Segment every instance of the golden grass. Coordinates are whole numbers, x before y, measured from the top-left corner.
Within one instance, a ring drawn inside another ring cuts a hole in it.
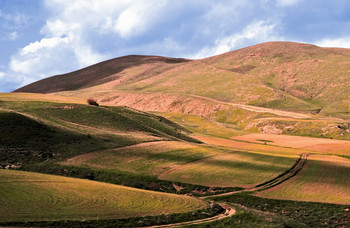
[[[98,219],[119,218],[138,216],[153,215],[173,213],[187,212],[205,207],[207,204],[197,199],[184,196],[143,190],[93,181],[70,178],[27,172],[8,170],[0,170],[0,221],[31,221],[54,220],[62,220],[66,219],[73,220]]]
[[[301,154],[307,151],[304,150],[278,146],[270,145],[269,141],[265,146],[264,142],[254,142],[254,143],[246,141],[247,142],[220,138],[208,136],[200,136],[198,135],[193,137],[197,139],[208,144],[216,146],[220,146],[237,149],[241,150],[245,150],[250,152],[269,155],[296,158]]]
[[[185,127],[191,131],[198,134],[202,134],[220,137],[228,138],[233,136],[242,134],[242,131],[236,129],[232,129],[232,126],[214,121],[202,116],[198,116],[189,114],[179,113],[161,113],[157,112],[156,114],[161,115],[166,118],[176,123]]]
[[[317,152],[329,154],[334,154],[345,155],[350,156],[350,141],[332,139],[307,137],[297,136],[281,135],[265,134],[256,133],[254,134],[250,134],[238,136],[231,137],[230,139],[248,141],[246,142],[261,143],[267,140],[267,144],[285,147],[289,147],[303,150],[307,150]]]
[[[345,204],[350,204],[350,160],[336,156],[324,155],[309,155],[307,163],[303,170],[296,176],[282,184],[257,194],[259,196],[271,198],[305,201],[323,202]]]
[[[277,156],[239,151],[228,151],[220,155],[214,156],[181,166],[169,171],[165,174],[160,176],[161,179],[184,182],[209,186],[230,187],[236,186],[237,187],[251,187],[274,178],[288,169],[295,163],[296,158]]]
[[[202,156],[209,156],[210,152],[207,150],[202,150],[197,146],[182,142],[170,141],[160,141],[156,142],[150,142],[114,149],[85,154],[71,158],[61,164],[77,166],[82,165],[87,165],[94,168],[113,169],[134,173],[153,175],[159,175],[176,166],[185,163],[189,160],[194,159],[197,157],[202,158]],[[187,154],[190,157],[186,157]]]
[[[69,103],[86,104],[86,100],[84,99],[72,97],[59,96],[55,95],[48,94],[30,93],[0,93],[0,100],[7,101],[32,101],[30,100],[37,101],[43,101],[59,103]]]
[[[275,154],[262,151],[256,151],[252,152],[230,149],[222,147],[214,147],[178,142],[162,141],[164,142],[157,142],[143,143],[117,149],[95,152],[74,157],[67,160],[62,164],[77,166],[84,165],[96,168],[110,169],[142,174],[159,176],[158,178],[166,180],[211,186],[233,187],[237,186],[248,187],[258,184],[273,178],[291,167],[299,156],[297,154],[283,153]]]

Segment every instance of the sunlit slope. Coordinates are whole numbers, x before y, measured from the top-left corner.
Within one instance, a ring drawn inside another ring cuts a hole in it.
[[[3,101],[45,101],[59,103],[71,103],[86,104],[86,99],[77,98],[71,97],[57,96],[48,94],[32,93],[0,93],[0,100]]]
[[[197,199],[184,196],[141,190],[127,187],[85,180],[11,170],[0,170],[0,222],[19,221],[34,221],[57,220],[79,220],[121,218],[128,217],[163,214],[187,212],[205,207],[207,204]]]
[[[258,194],[259,196],[282,199],[297,200],[305,201],[324,202],[344,204],[350,204],[350,160],[342,157],[321,155],[310,155],[307,163],[303,170],[295,177],[280,185],[267,190]]]
[[[61,94],[72,95],[83,97],[96,95],[107,102],[120,102],[120,96],[127,95],[119,92],[142,93],[160,93],[166,95],[175,94],[203,96],[221,101],[297,111],[329,113],[345,113],[349,111],[349,79],[347,75],[350,69],[350,53],[349,49],[322,48],[312,45],[287,42],[268,42],[245,48],[209,58],[193,61],[161,57],[143,56],[128,56],[106,61],[78,71],[45,79],[19,89],[15,92],[35,92],[48,93],[62,91]]]

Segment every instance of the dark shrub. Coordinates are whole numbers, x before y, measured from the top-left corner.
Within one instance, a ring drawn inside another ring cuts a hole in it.
[[[87,98],[87,103],[90,105],[99,106],[99,105],[95,99],[89,98],[88,100]]]

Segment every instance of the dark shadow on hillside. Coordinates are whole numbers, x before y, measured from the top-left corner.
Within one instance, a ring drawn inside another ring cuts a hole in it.
[[[44,93],[51,93],[55,92],[80,89],[86,87],[94,86],[118,79],[121,77],[119,76],[112,76],[121,72],[126,69],[130,67],[134,67],[139,66],[143,64],[162,63],[171,64],[187,62],[192,60],[154,56],[129,55],[102,62],[73,72],[65,74],[53,76],[30,84],[12,92],[21,92]]]

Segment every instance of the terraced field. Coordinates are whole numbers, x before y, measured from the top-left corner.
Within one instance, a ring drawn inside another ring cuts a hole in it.
[[[66,219],[73,220],[120,218],[138,216],[187,212],[206,207],[206,203],[197,199],[184,196],[148,191],[103,183],[85,180],[27,172],[0,169],[0,222],[17,221],[62,220]]]
[[[345,204],[350,204],[350,160],[348,159],[336,156],[320,155],[309,155],[307,163],[303,170],[296,176],[282,184],[257,194],[259,196],[271,198],[319,202],[323,202]]]

